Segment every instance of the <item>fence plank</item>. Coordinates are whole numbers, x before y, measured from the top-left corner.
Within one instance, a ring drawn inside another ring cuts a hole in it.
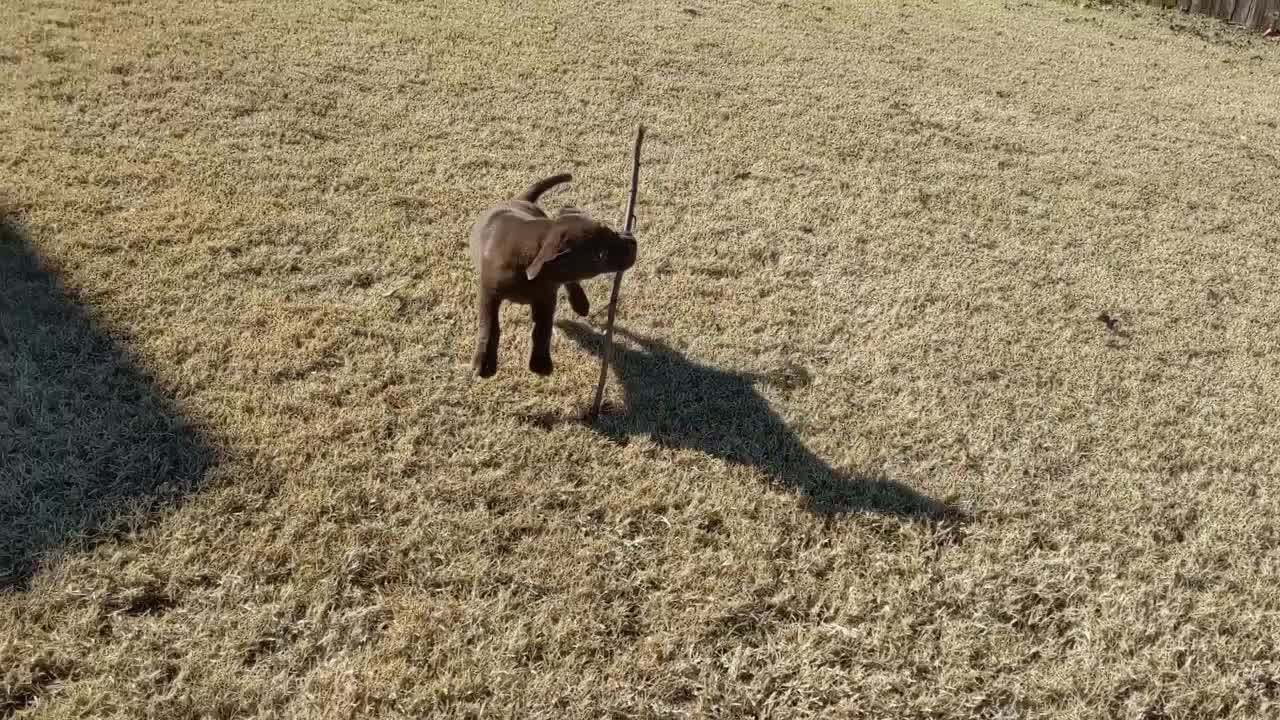
[[[1176,7],[1184,12],[1206,15],[1252,29],[1263,29],[1271,23],[1280,20],[1280,0],[1143,0],[1146,4],[1166,8]]]

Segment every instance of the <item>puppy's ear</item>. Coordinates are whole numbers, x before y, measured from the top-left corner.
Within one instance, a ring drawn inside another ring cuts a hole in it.
[[[564,245],[564,231],[556,229],[549,232],[545,235],[537,255],[526,271],[526,275],[529,280],[534,280],[542,270],[544,264],[568,252],[568,250]]]

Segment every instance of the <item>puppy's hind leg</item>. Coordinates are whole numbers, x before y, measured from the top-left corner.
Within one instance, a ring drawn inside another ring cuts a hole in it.
[[[492,290],[481,288],[478,298],[478,315],[479,329],[475,353],[473,359],[473,367],[480,377],[487,378],[496,374],[498,359],[498,346],[500,334],[499,323],[499,311],[501,300]]]
[[[570,305],[574,312],[578,315],[584,317],[588,315],[590,310],[590,302],[582,286],[577,282],[569,282],[564,285],[568,294]]]
[[[553,367],[550,349],[556,303],[556,295],[554,290],[542,297],[538,298],[531,303],[531,310],[533,323],[532,338],[532,350],[529,362],[529,368],[532,372],[544,376],[552,375]]]

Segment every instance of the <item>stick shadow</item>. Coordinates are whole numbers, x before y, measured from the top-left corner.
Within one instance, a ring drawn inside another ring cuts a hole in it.
[[[622,384],[625,406],[619,413],[604,413],[595,427],[620,443],[629,436],[647,434],[660,445],[696,450],[731,463],[756,468],[775,483],[801,494],[806,509],[817,514],[871,513],[931,521],[963,521],[966,513],[884,477],[841,473],[811,452],[755,389],[756,382],[790,385],[788,378],[729,371],[698,364],[667,345],[615,326],[615,334],[640,347],[635,350],[622,343],[615,344],[611,377]],[[564,321],[557,324],[570,340],[599,358],[604,350],[604,335],[581,323]]]
[[[195,489],[217,458],[213,444],[186,419],[117,342],[95,322],[64,286],[57,272],[41,261],[13,210],[0,206],[0,591],[26,589],[48,551],[83,547],[104,536],[129,531],[155,509],[172,504]]]

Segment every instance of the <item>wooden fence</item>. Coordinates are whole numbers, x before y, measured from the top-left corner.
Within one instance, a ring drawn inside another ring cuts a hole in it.
[[[1148,4],[1168,8],[1175,8],[1188,12],[1206,15],[1253,29],[1267,28],[1275,22],[1275,27],[1280,28],[1280,0],[1143,0]]]

